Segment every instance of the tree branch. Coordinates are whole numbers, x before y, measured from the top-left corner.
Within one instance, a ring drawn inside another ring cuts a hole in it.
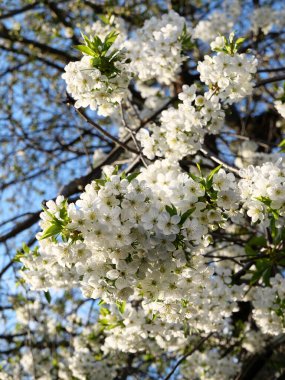
[[[10,18],[17,15],[33,9],[39,5],[39,1],[35,1],[34,3],[30,4],[27,5],[21,8],[16,9],[8,11],[8,12],[1,15],[0,16],[0,20],[1,20],[5,19]]]

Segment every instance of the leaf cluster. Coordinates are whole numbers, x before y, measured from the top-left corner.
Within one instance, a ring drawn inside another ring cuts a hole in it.
[[[193,41],[191,39],[191,35],[188,33],[187,28],[185,23],[182,32],[178,40],[180,41],[182,46],[182,50],[183,52],[188,51],[192,49],[193,49],[194,45]]]
[[[105,75],[108,79],[113,78],[117,76],[120,72],[115,63],[123,60],[124,56],[122,52],[117,49],[113,49],[110,53],[110,49],[117,38],[119,34],[115,31],[111,31],[107,35],[103,41],[97,36],[90,38],[83,34],[82,36],[86,45],[76,45],[75,48],[88,56],[92,57],[92,66],[100,71],[102,75]]]
[[[48,227],[44,230],[42,236],[38,239],[41,240],[48,238],[56,239],[60,236],[63,241],[68,241],[70,238],[73,242],[81,239],[80,232],[75,230],[71,230],[65,227],[72,221],[68,215],[68,210],[67,212],[68,203],[65,199],[58,212],[58,217],[50,212],[45,208],[43,208],[45,213],[49,216],[50,222]]]
[[[230,34],[228,38],[227,39],[224,35],[223,37],[224,41],[224,45],[223,48],[215,48],[214,51],[221,52],[223,52],[227,54],[232,56],[236,53],[237,53],[239,49],[245,40],[246,39],[245,37],[235,38],[235,34],[234,32]]]

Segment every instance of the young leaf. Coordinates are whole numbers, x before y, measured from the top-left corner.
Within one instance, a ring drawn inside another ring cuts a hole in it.
[[[284,138],[278,146],[279,147],[280,147],[282,152],[284,152],[285,150],[285,140]]]
[[[90,47],[83,45],[77,45],[75,46],[74,47],[74,48],[90,56],[95,57],[96,55],[96,54]]]
[[[100,309],[100,313],[104,316],[106,316],[110,314],[111,313],[110,310],[104,307],[101,307]]]
[[[212,179],[215,174],[219,171],[222,166],[223,165],[220,165],[218,166],[210,172],[210,173],[207,178],[208,181]]]
[[[125,312],[126,306],[126,301],[119,302],[119,301],[115,304],[117,304],[118,309],[121,314],[123,314]]]
[[[115,31],[111,31],[106,37],[104,41],[104,43],[110,44],[110,46],[114,43],[117,38],[119,34],[120,33],[118,33]]]
[[[195,210],[195,207],[194,207],[190,209],[185,212],[181,215],[181,219],[180,220],[179,225],[183,225],[184,223],[191,215]]]
[[[50,304],[51,300],[51,296],[49,291],[45,292],[44,291],[44,295],[48,303]]]
[[[267,206],[270,206],[271,202],[270,198],[262,196],[258,197],[255,198],[258,200]]]
[[[22,249],[24,252],[24,253],[28,254],[30,252],[30,248],[24,243],[22,245]]]
[[[109,25],[110,21],[110,20],[106,15],[102,14],[98,15],[97,15],[100,20],[107,25]]]
[[[62,229],[62,225],[58,223],[50,225],[47,229],[43,231],[43,235],[40,237],[40,241],[41,240],[58,235],[61,231]]]
[[[239,47],[246,39],[246,37],[241,37],[237,39],[236,42],[237,47]]]
[[[165,207],[166,210],[169,214],[171,216],[177,215],[177,210],[174,205],[171,205],[171,207],[167,205]]]
[[[133,173],[132,173],[129,175],[127,177],[128,182],[130,182],[137,177],[140,173],[139,172],[135,172]]]
[[[196,163],[196,165],[200,174],[202,175],[201,168],[199,163]]]

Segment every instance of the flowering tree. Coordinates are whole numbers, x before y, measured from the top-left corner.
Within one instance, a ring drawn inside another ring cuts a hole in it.
[[[285,163],[283,158],[285,121],[284,28],[285,10],[280,1],[240,1],[236,0],[179,2],[107,2],[103,5],[90,1],[50,1],[18,2],[0,15],[0,36],[5,66],[2,75],[12,94],[5,104],[1,142],[1,158],[4,163],[2,191],[4,201],[13,203],[0,226],[5,229],[0,237],[7,255],[0,274],[3,279],[14,271],[18,287],[8,285],[3,290],[2,316],[5,328],[0,338],[3,342],[1,379],[113,379],[163,379],[220,380],[283,379],[285,371],[285,280],[284,276],[285,258]],[[43,203],[42,211],[30,211],[32,193],[34,205]],[[24,236],[26,242],[12,258],[10,252],[17,248]],[[39,217],[40,231],[33,228]],[[22,202],[16,195],[23,192]]]

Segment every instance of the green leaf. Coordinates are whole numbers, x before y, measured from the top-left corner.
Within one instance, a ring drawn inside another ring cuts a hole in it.
[[[52,219],[50,220],[55,220],[56,219],[55,215],[48,211],[48,209],[46,207],[42,206],[43,211]]]
[[[194,45],[191,39],[191,35],[187,32],[187,27],[185,23],[183,27],[182,33],[179,38],[178,40],[181,42],[182,50],[183,52],[188,51],[192,49]]]
[[[215,174],[221,169],[222,165],[220,165],[218,166],[210,172],[210,173],[207,178],[208,181],[212,179]]]
[[[270,210],[275,220],[278,220],[279,218],[279,214],[277,210],[272,209]]]
[[[132,173],[129,175],[127,177],[128,182],[130,182],[137,177],[140,173],[141,172],[135,172],[133,173]]]
[[[284,138],[278,146],[279,147],[280,147],[282,152],[284,152],[285,150],[285,140]],[[285,99],[285,94],[284,97]]]
[[[179,225],[183,225],[184,223],[191,215],[195,210],[195,207],[194,207],[190,209],[185,212],[181,215],[181,219],[179,223]]]
[[[60,219],[64,220],[64,221],[68,219],[68,215],[66,207],[62,207],[59,212]]]
[[[200,181],[201,179],[201,178],[191,173],[188,173],[189,177],[190,177],[195,181]]]
[[[229,42],[231,43],[235,42],[234,41],[235,32],[231,32],[229,35]]]
[[[245,252],[249,255],[255,255],[259,253],[261,247],[265,247],[267,245],[267,241],[265,237],[263,236],[255,236],[248,240],[248,241],[245,246]]]
[[[105,38],[104,43],[111,44],[110,46],[114,43],[117,38],[119,34],[120,33],[118,33],[115,31],[111,31]]]
[[[47,228],[47,229],[43,231],[43,235],[41,236],[39,240],[41,240],[58,235],[61,231],[62,229],[62,225],[58,223],[56,223],[51,225]]]
[[[110,20],[107,16],[103,14],[98,14],[100,15],[97,15],[100,20],[107,25],[109,25]]]
[[[93,42],[93,45],[98,46],[103,45],[103,41],[101,40],[99,36],[95,35],[92,42]]]
[[[168,212],[170,216],[173,216],[178,214],[177,210],[174,205],[168,206],[170,205],[166,205],[165,208],[167,212]]]
[[[49,291],[45,292],[44,291],[44,295],[48,303],[50,304],[51,300],[51,296],[49,292]]]
[[[117,49],[116,49],[110,54],[109,54],[108,58],[109,62],[115,61],[114,62],[119,60],[122,56],[120,51]],[[129,62],[130,64],[130,61]]]
[[[263,273],[262,275],[263,281],[266,286],[269,286],[270,284],[271,270],[272,270],[271,266],[267,268],[266,268]]]
[[[256,199],[268,206],[270,206],[271,202],[270,198],[262,196],[258,197],[256,197]]]
[[[266,246],[266,244],[267,242],[265,237],[263,236],[255,236],[251,238],[248,242],[249,245],[251,246],[255,246],[262,247]]]
[[[270,221],[270,228],[271,234],[274,240],[275,236],[276,238],[277,232],[278,232],[276,227],[275,218],[272,218],[271,216]]]
[[[263,274],[258,271],[256,271],[251,278],[250,283],[250,285],[253,285],[257,283],[261,277],[262,275]]]
[[[91,44],[91,42],[89,38],[81,32],[81,35],[84,40],[84,41],[86,45],[86,46],[90,46]]]
[[[111,313],[109,309],[102,307],[100,309],[100,313],[104,316],[106,316],[110,314]]]
[[[119,165],[116,165],[112,173],[112,175],[117,175],[119,171]]]
[[[96,55],[96,54],[90,47],[83,45],[77,45],[75,46],[74,47],[74,48],[90,56],[95,57]]]
[[[22,252],[23,251],[18,250],[16,254],[13,259],[13,262],[21,262],[21,258],[25,256]]]
[[[196,165],[200,174],[202,175],[201,170],[200,164],[198,163],[196,163]]]
[[[245,251],[247,254],[253,256],[251,255],[255,255],[258,253],[248,244],[246,244],[245,247]]]
[[[238,47],[246,40],[246,37],[241,37],[237,39],[236,42],[235,42]]]
[[[28,254],[30,252],[30,248],[24,243],[22,245],[22,249],[24,252],[24,253]]]
[[[103,186],[105,186],[106,182],[106,180],[104,179],[96,179],[95,181],[98,185]]]
[[[253,274],[253,275],[250,281],[250,285],[253,285],[256,284],[261,278],[266,286],[269,286],[270,276],[271,276],[272,266],[271,262],[267,259],[263,260],[256,260],[255,264],[257,269],[256,270]]]
[[[121,301],[116,302],[116,304],[120,313],[123,314],[125,312],[126,306],[126,301]]]

